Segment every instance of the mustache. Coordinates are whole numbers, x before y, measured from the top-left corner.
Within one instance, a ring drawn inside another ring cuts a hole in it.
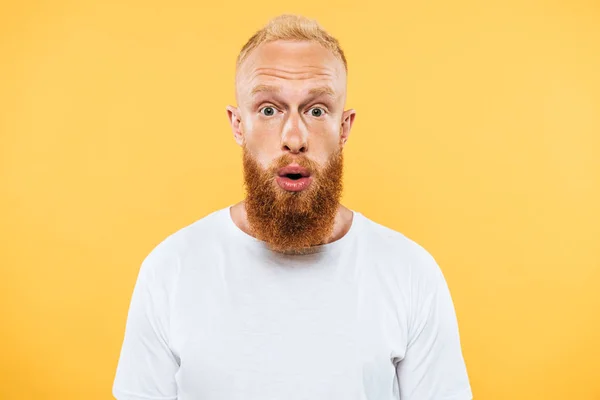
[[[301,167],[306,169],[311,175],[315,175],[319,172],[319,167],[318,163],[303,155],[292,155],[288,153],[272,161],[268,169],[270,173],[275,174],[282,168],[294,163],[298,164]]]

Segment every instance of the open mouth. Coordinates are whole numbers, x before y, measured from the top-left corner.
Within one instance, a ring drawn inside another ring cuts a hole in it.
[[[301,166],[292,164],[282,168],[278,171],[277,182],[282,189],[292,192],[298,192],[304,190],[311,184],[312,178],[309,170]]]
[[[297,180],[308,177],[311,175],[308,169],[305,168],[298,165],[289,165],[282,168],[277,172],[280,177],[285,177],[293,180]]]
[[[288,173],[290,174],[285,174],[284,176],[292,180],[298,180],[304,177],[302,174],[298,173]]]

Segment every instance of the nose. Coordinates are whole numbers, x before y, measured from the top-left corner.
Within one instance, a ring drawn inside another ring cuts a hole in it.
[[[292,114],[287,119],[283,128],[282,137],[282,150],[293,154],[304,153],[308,151],[308,130],[301,117],[297,115]]]

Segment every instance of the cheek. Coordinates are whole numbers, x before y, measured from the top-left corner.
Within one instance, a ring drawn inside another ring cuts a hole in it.
[[[280,139],[280,127],[276,121],[258,121],[251,119],[245,119],[243,134],[246,146],[257,156],[261,153],[267,152],[273,152],[279,149]]]
[[[327,153],[332,153],[336,151],[341,148],[341,129],[339,125],[335,124],[331,124],[326,126],[321,127],[320,134],[314,135],[315,141],[315,145],[318,146],[320,151]]]
[[[272,120],[262,121],[258,118],[245,118],[243,123],[244,127],[244,131],[243,132],[247,141],[256,142],[277,141],[281,130],[280,121],[274,118]]]
[[[273,159],[277,156],[277,150],[279,147],[279,141],[274,142],[264,130],[249,130],[244,133],[244,143],[243,145],[245,150],[260,167],[264,169],[268,168],[271,161]]]

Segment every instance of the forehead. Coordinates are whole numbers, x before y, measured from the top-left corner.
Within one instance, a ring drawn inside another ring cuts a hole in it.
[[[336,97],[345,95],[346,79],[346,74],[343,62],[329,50],[317,43],[304,41],[275,41],[262,44],[252,51],[239,68],[237,79],[237,94],[242,97],[251,96],[253,90],[260,85],[271,85],[279,87],[283,90],[288,89],[304,89],[308,91],[316,87],[330,86]]]

